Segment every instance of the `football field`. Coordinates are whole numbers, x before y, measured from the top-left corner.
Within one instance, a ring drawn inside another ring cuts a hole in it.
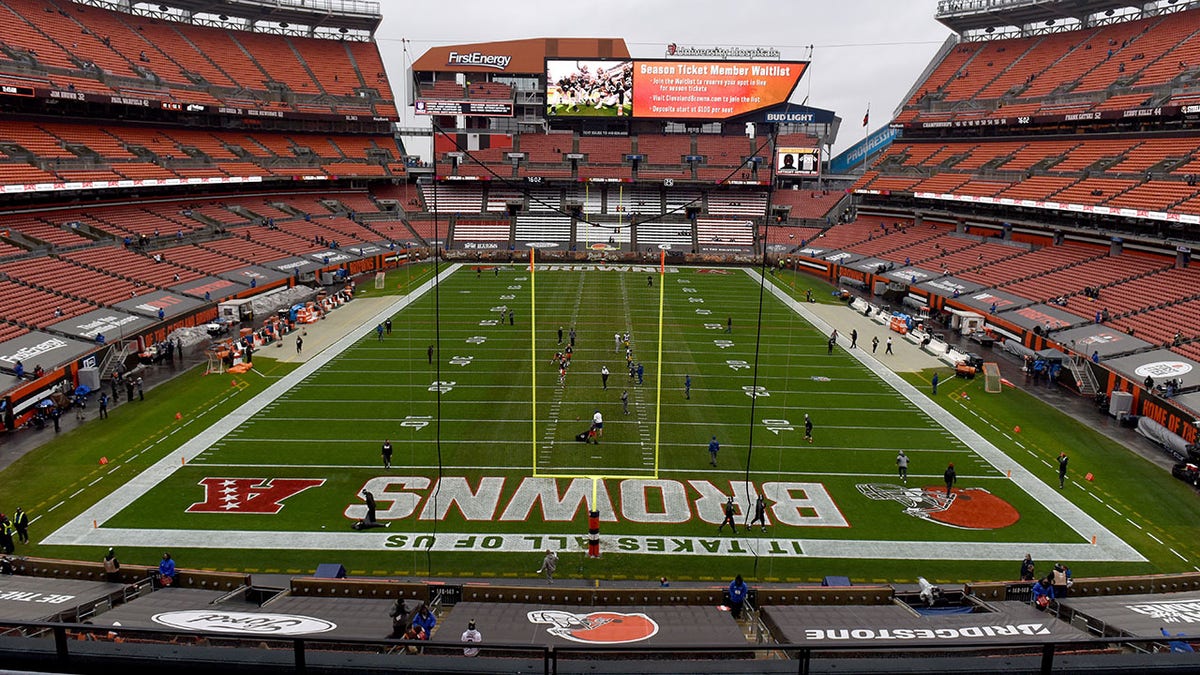
[[[702,578],[716,560],[765,562],[782,577],[852,560],[883,567],[905,561],[937,561],[943,570],[968,561],[1013,563],[1028,551],[1038,560],[1141,563],[1147,558],[1048,482],[1011,458],[1019,447],[983,437],[881,364],[884,348],[872,356],[867,335],[851,350],[847,334],[830,351],[827,327],[774,282],[742,269],[542,265],[479,269],[453,266],[271,385],[48,535],[42,544],[235,551],[268,550],[301,569],[342,555],[352,568],[514,575],[548,547],[579,558],[578,574],[655,577],[661,571]],[[583,560],[589,510],[600,512],[603,562]],[[381,527],[356,532],[350,526],[366,515],[362,491],[373,493]],[[735,500],[737,533],[718,529],[729,496]],[[594,443],[580,441],[598,411],[604,424]],[[757,494],[763,496],[765,523],[749,527]],[[899,478],[895,460],[900,449],[911,459],[907,481]],[[953,462],[959,480],[948,494],[942,472]],[[395,449],[385,469],[380,450],[386,439]],[[374,327],[389,317],[394,330],[379,337]],[[720,444],[715,467],[709,461],[712,438]],[[811,442],[805,439],[805,414],[814,422]],[[559,369],[573,335],[569,367]]]

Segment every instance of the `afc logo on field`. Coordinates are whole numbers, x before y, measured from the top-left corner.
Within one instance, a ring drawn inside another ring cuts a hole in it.
[[[283,501],[305,490],[323,485],[326,479],[284,478],[215,478],[209,477],[198,482],[205,487],[205,497],[204,501],[194,503],[185,510],[190,513],[230,513],[253,514],[277,514],[283,507]]]

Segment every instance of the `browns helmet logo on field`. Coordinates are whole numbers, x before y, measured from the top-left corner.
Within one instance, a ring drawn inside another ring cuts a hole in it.
[[[904,514],[962,529],[987,530],[1001,529],[1016,523],[1020,517],[1019,512],[1008,502],[982,488],[954,488],[948,496],[944,487],[932,486],[912,488],[889,484],[858,484],[857,488],[865,497],[880,501],[895,500],[904,506]]]
[[[659,627],[656,621],[642,613],[627,613],[602,611],[580,614],[557,610],[539,610],[527,612],[529,622],[536,624],[550,624],[546,631],[552,635],[576,642],[594,644],[618,644],[635,642],[647,639],[657,634]]]

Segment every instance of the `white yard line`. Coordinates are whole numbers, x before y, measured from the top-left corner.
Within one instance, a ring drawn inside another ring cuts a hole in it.
[[[122,487],[106,496],[44,539],[42,543],[54,545],[93,545],[102,528],[91,528],[92,520],[102,524],[139,499],[182,467],[181,457],[188,461],[197,457],[303,380],[321,369],[329,362],[362,338],[361,331],[350,331],[347,335],[335,342],[229,414],[223,417],[172,452],[135,476]],[[383,321],[409,305],[434,287],[438,279],[434,277],[409,294],[401,297],[366,321],[363,325],[373,325]],[[444,279],[453,273],[460,265],[454,264],[446,268],[439,276]],[[253,544],[246,543],[242,546],[253,547]]]
[[[427,546],[436,551],[539,551],[549,543],[561,550],[581,550],[582,538],[561,535],[531,534],[490,535],[447,533],[432,535],[385,530],[370,532],[277,532],[156,529],[92,528],[92,522],[105,523],[181,468],[180,456],[190,461],[220,441],[361,339],[357,331],[350,333],[259,394],[48,536],[43,543],[55,545],[115,545],[147,547],[227,548],[333,550],[423,550]],[[713,556],[741,556],[953,560],[1012,560],[1017,550],[1045,558],[1084,561],[1146,561],[1139,553],[1036,477],[864,351],[850,352],[877,376],[1002,474],[1012,469],[1012,481],[1067,523],[1087,543],[1050,543],[835,540],[831,539],[637,536],[623,538],[634,550],[621,549],[625,553],[693,552]],[[437,282],[432,279],[363,323],[378,323],[414,302]],[[766,285],[771,294],[827,334],[831,327],[770,283]],[[663,469],[699,475],[740,475],[742,471]],[[479,548],[463,547],[466,541],[494,540]],[[214,464],[205,466],[270,467],[274,465],[240,464]],[[442,280],[454,272],[459,265],[451,265],[441,273]],[[475,467],[470,468],[510,471],[515,467]],[[764,475],[805,473],[764,471]],[[762,281],[757,273],[746,270],[751,278]],[[428,467],[394,467],[419,471]],[[318,468],[344,468],[332,465]],[[938,476],[926,476],[936,482]]]
[[[949,431],[961,442],[1003,474],[1012,471],[1012,482],[1027,493],[1076,532],[1085,541],[1090,542],[1092,537],[1096,538],[1095,548],[1103,552],[1104,559],[1127,562],[1146,562],[1145,558],[1134,548],[1066,498],[1057,490],[1041,480],[960,420],[932,401],[922,392],[902,378],[864,350],[846,350],[888,385],[904,396],[929,417]],[[770,293],[825,334],[832,333],[832,327],[802,304],[789,296],[784,290],[765,280],[754,270],[746,269],[745,273],[757,282],[764,284]],[[838,340],[848,346],[848,337],[840,335]],[[1005,544],[1011,554],[1019,545]]]

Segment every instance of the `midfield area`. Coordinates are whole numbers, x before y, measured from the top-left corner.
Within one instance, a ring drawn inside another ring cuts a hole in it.
[[[131,535],[149,545],[193,545],[199,533],[221,533],[218,545],[305,549],[534,551],[555,541],[566,551],[576,548],[590,508],[600,510],[606,551],[665,553],[664,537],[679,538],[673,549],[718,554],[892,558],[900,551],[926,550],[930,558],[1002,559],[1026,544],[1084,544],[1085,538],[986,460],[861,362],[843,344],[830,350],[827,337],[768,292],[759,306],[759,282],[738,269],[548,268],[461,269],[394,316],[392,334],[362,325],[342,353],[321,354],[310,373],[127,505],[93,532]],[[367,515],[361,491],[373,492],[381,529],[351,533],[350,525]],[[725,528],[713,544],[728,496],[735,499],[738,540]],[[603,417],[603,432],[590,444],[575,437],[591,428],[596,410]],[[765,523],[747,529],[757,494],[763,494]],[[947,497],[941,472],[954,462],[960,480]],[[901,449],[911,460],[906,482],[897,476],[895,459]],[[386,439],[395,448],[385,469],[380,449]],[[713,436],[720,444],[715,467],[708,447]],[[804,415],[813,421],[812,442],[805,440]],[[976,549],[947,546],[954,541],[975,543]],[[562,373],[573,330],[576,344]]]

